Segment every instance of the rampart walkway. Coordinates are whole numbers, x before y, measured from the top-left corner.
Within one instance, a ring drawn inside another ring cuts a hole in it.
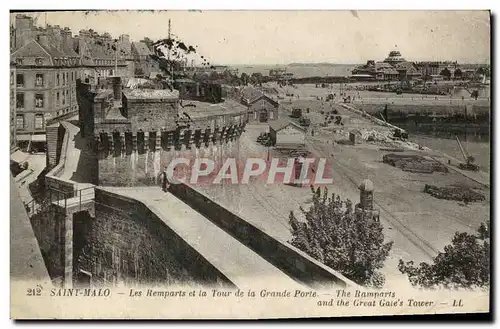
[[[106,187],[105,190],[141,201],[183,239],[220,271],[240,289],[247,288],[268,287],[271,282],[274,288],[305,289],[302,286],[250,249],[170,193],[163,193],[159,187],[129,188],[114,188]]]

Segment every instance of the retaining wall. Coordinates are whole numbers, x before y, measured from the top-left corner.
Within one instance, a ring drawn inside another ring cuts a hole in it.
[[[341,287],[350,286],[355,286],[356,284],[298,249],[269,235],[262,229],[252,224],[213,201],[209,197],[198,191],[182,183],[170,185],[170,192],[210,220],[242,243],[256,252],[262,257],[291,277],[305,284],[313,287],[318,286],[330,286],[333,284]]]
[[[179,284],[187,283],[191,285],[201,282],[205,285],[228,286],[234,286],[227,278],[168,226],[152,211],[140,201],[97,188],[95,192],[95,218],[88,239],[88,245],[92,247],[86,252],[87,256],[78,260],[75,270],[83,270],[92,273],[94,282],[108,283],[117,280],[132,284],[144,283]]]

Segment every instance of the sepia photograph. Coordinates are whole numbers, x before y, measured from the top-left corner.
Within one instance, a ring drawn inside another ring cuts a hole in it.
[[[10,317],[14,319],[256,319],[343,317],[432,314],[490,314],[491,247],[490,232],[492,167],[491,12],[487,10],[161,10],[23,11],[10,11]]]

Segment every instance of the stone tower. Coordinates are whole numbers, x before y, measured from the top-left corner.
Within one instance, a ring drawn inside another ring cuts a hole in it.
[[[360,184],[359,188],[360,192],[360,207],[365,210],[373,210],[373,184],[371,180],[367,179],[366,179]]]
[[[372,218],[374,220],[379,221],[379,210],[374,210],[373,205],[373,198],[374,188],[373,183],[370,179],[366,179],[359,185],[360,195],[360,202],[356,206],[356,213],[362,214],[368,218]]]

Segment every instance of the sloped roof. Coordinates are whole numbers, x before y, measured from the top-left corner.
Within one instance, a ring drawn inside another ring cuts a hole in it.
[[[254,87],[250,86],[246,86],[241,90],[241,94],[244,99],[249,100],[253,99],[264,94],[263,92],[259,90]]]
[[[79,57],[76,53],[72,54],[69,52],[67,53],[63,50],[59,50],[51,45],[45,46],[34,39],[27,44],[18,49],[11,54],[11,58],[30,57],[55,58],[74,57]]]
[[[50,45],[46,46],[40,45],[53,57],[58,58],[65,57],[69,57],[62,51],[61,51],[54,47]]]
[[[407,70],[413,68],[415,68],[415,66],[413,62],[402,62],[395,65],[396,69],[403,69]]]
[[[376,62],[375,64],[375,68],[378,70],[384,68],[392,68],[394,67],[390,64],[385,62]]]
[[[284,119],[278,119],[278,120],[270,122],[269,125],[270,128],[277,132],[291,125],[292,125],[296,128],[304,132],[307,130],[303,127],[295,123],[295,122]]]
[[[385,74],[399,74],[399,72],[395,69],[392,67],[386,68],[388,67],[383,67],[385,68],[381,68],[377,70],[377,72],[381,72]]]
[[[190,117],[194,119],[202,117],[223,115],[232,114],[241,114],[246,113],[247,109],[244,105],[232,100],[225,100],[224,102],[212,104],[212,103],[196,101],[184,101],[182,106],[178,111],[187,113]]]
[[[146,44],[142,42],[133,42],[132,44],[132,48],[136,50],[137,55],[142,56],[148,56],[152,54],[152,52],[151,52]]]
[[[95,44],[97,43],[87,43],[90,54],[92,58],[97,59],[114,59],[114,54],[110,53],[111,52],[106,52],[105,47],[106,46]]]
[[[49,51],[48,51],[43,47],[37,41],[33,40],[21,47],[12,53],[11,56],[12,58],[25,57],[41,57],[45,58],[52,57],[52,56]]]
[[[266,94],[262,94],[262,95],[254,97],[253,99],[247,100],[246,101],[247,104],[249,105],[253,104],[258,101],[262,99],[266,99],[270,102],[276,106],[280,105],[279,104],[278,102],[267,95]]]
[[[67,46],[68,45],[63,45],[62,47],[62,51],[65,53],[66,57],[79,57],[79,56],[72,48]]]

